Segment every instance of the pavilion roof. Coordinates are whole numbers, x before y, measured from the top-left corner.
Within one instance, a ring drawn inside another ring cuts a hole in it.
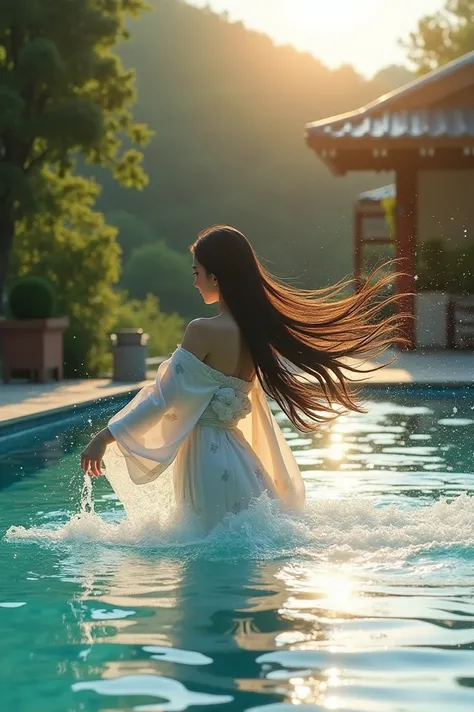
[[[473,108],[408,110],[404,111],[385,111],[374,116],[369,109],[362,113],[349,114],[308,125],[307,130],[310,139],[316,136],[335,139],[344,138],[349,138],[353,139],[366,138],[378,139],[385,138],[395,139],[400,138],[447,138],[474,137],[474,106]]]
[[[367,149],[409,149],[422,146],[428,149],[433,146],[472,146],[474,142],[474,51],[392,92],[382,96],[368,105],[347,113],[308,123],[305,128],[307,144],[334,168],[338,169],[336,151]]]

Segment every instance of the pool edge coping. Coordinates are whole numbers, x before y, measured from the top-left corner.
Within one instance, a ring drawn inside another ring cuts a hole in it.
[[[141,390],[142,385],[132,386],[128,389],[117,393],[100,396],[77,403],[69,404],[26,415],[11,418],[0,423],[0,440],[8,436],[8,432],[13,434],[56,422],[62,414],[78,414],[82,411],[92,406],[109,403],[127,396],[132,397]],[[466,390],[474,392],[474,382],[465,381],[439,382],[408,381],[404,382],[369,382],[359,386],[361,392],[368,391],[396,391],[400,392],[416,389],[454,391]]]
[[[78,414],[90,407],[111,402],[128,396],[132,397],[140,391],[143,386],[133,386],[129,389],[114,393],[92,398],[76,403],[68,404],[33,413],[23,415],[8,419],[0,422],[0,440],[8,437],[9,433],[13,435],[19,432],[30,430],[57,422],[60,416],[66,414]]]

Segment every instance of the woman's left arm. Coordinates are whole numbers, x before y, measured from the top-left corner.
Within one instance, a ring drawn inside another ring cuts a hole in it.
[[[198,319],[188,324],[181,348],[176,349],[170,358],[160,364],[155,382],[143,387],[126,406],[110,419],[107,426],[95,436],[81,454],[81,468],[95,478],[102,474],[102,461],[108,444],[115,441],[119,449],[125,457],[131,480],[136,484],[144,484],[157,478],[172,462],[183,440],[199,419],[220,384],[201,362],[208,352],[203,331],[206,325],[202,326]]]
[[[108,444],[110,444],[116,440],[108,428],[107,427],[97,433],[87,446],[81,453],[81,468],[83,469],[84,473],[94,477],[99,477],[102,473],[102,460]]]

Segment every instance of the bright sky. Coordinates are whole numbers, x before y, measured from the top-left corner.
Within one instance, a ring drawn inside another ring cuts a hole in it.
[[[344,64],[351,64],[361,73],[371,77],[378,69],[391,64],[406,64],[406,52],[396,44],[399,39],[407,39],[410,32],[416,28],[418,18],[439,11],[445,4],[445,0],[187,0],[192,4],[200,6],[207,5],[219,12],[228,10],[231,20],[241,20],[250,28],[266,32],[279,44],[291,44],[299,49],[309,51],[327,65],[334,68]]]

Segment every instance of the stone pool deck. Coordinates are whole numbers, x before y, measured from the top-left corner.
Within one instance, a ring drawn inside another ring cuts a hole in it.
[[[384,363],[395,357],[396,361],[382,370],[369,374],[365,382],[371,386],[399,385],[404,386],[441,386],[466,387],[474,385],[474,352],[462,351],[420,351],[399,353],[390,349],[383,358]]]
[[[32,425],[47,416],[53,416],[59,412],[72,412],[77,408],[99,403],[118,395],[132,395],[148,381],[140,383],[119,383],[106,379],[87,379],[44,384],[0,384],[0,428],[14,426],[21,423],[28,427],[28,420]],[[367,375],[363,382],[371,388],[423,386],[449,386],[459,388],[474,387],[474,352],[412,352],[399,354],[396,362],[384,369]],[[155,371],[148,371],[149,378],[153,379]],[[396,356],[395,351],[387,357]]]
[[[86,379],[84,380],[68,380],[60,383],[32,384],[0,384],[0,432],[3,427],[15,425],[22,420],[27,426],[27,421],[33,421],[45,416],[52,416],[56,413],[72,410],[101,402],[118,395],[131,395],[148,382],[120,383],[115,383],[108,379]]]

